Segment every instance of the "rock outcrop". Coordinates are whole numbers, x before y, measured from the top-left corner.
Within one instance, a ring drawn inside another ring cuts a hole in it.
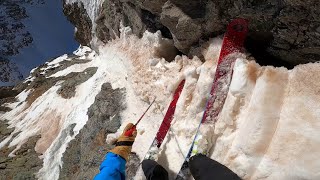
[[[10,108],[6,106],[6,103],[12,103],[17,101],[16,96],[24,90],[32,92],[26,99],[26,100],[30,105],[48,90],[60,82],[62,86],[55,92],[65,99],[71,98],[75,95],[76,87],[86,81],[96,73],[98,67],[90,67],[81,72],[70,72],[68,75],[59,77],[48,77],[55,73],[63,70],[73,65],[78,64],[88,63],[90,60],[78,56],[73,54],[74,55],[66,55],[62,57],[66,58],[56,63],[52,63],[56,58],[51,59],[51,62],[46,63],[32,70],[30,76],[24,81],[13,87],[0,87],[0,142],[3,142],[14,130],[14,128],[8,128],[9,124],[7,124],[8,119],[3,119],[2,114],[11,110]],[[0,179],[36,179],[36,174],[43,165],[43,161],[39,158],[40,154],[35,150],[36,144],[42,136],[38,135],[30,137],[15,154],[14,158],[9,155],[16,147],[9,147],[10,141],[5,144],[0,150],[0,174],[5,176],[0,177]],[[18,135],[16,134],[12,136]]]
[[[185,1],[179,0],[136,0],[132,1],[124,0],[104,0],[99,16],[96,20],[96,27],[94,30],[95,36],[103,42],[105,42],[119,35],[119,29],[121,21],[126,26],[131,26],[134,33],[140,36],[146,30],[152,31],[161,30],[164,36],[173,39],[176,48],[183,53],[191,56],[196,55],[201,57],[199,47],[210,38],[223,34],[226,26],[230,20],[240,17],[250,20],[250,31],[248,39],[246,43],[247,49],[257,60],[261,64],[283,65],[290,67],[297,64],[318,61],[320,58],[320,22],[318,17],[320,16],[320,2],[316,0],[300,1],[302,0],[269,0],[249,1],[245,0],[229,1],[204,0],[200,1],[196,0]],[[84,25],[80,17],[73,23],[80,28]]]
[[[6,146],[0,150],[0,172],[1,176],[0,179],[6,180],[9,179],[36,179],[35,174],[38,172],[42,165],[42,160],[37,157],[40,155],[35,152],[34,147],[37,141],[41,137],[37,136],[34,136],[27,141],[16,153],[16,157],[8,157],[9,153],[15,148],[13,147],[10,148]],[[0,140],[10,134],[14,129],[7,129],[7,125],[4,121],[0,121]]]
[[[76,28],[75,37],[76,40],[81,44],[86,46],[90,45],[90,42],[92,38],[91,32],[92,30],[92,23],[86,11],[82,2],[80,3],[76,3],[68,4],[64,3],[63,11],[66,16],[70,22],[74,24]]]
[[[6,103],[14,102],[15,100],[15,96],[19,94],[17,93],[21,93],[17,90],[14,90],[13,87],[0,87],[0,115],[2,112],[6,112],[12,110],[8,107],[4,106],[5,102]],[[3,131],[2,129],[1,131]],[[0,139],[1,141],[1,137]]]
[[[105,140],[108,134],[115,133],[121,124],[121,119],[120,115],[121,111],[125,109],[123,102],[125,90],[123,89],[112,89],[111,83],[106,83],[102,85],[101,92],[96,96],[95,101],[88,110],[88,115],[89,119],[84,127],[76,137],[75,140],[71,141],[63,156],[63,160],[64,164],[59,179],[92,179],[99,171],[98,167],[103,160],[106,153],[113,148],[113,145],[107,144]],[[131,175],[135,173],[139,165],[139,158],[132,154],[129,163],[127,163],[127,173]]]

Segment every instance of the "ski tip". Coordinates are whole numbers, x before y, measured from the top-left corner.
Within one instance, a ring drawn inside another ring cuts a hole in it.
[[[229,24],[227,28],[227,31],[232,33],[233,34],[246,34],[248,31],[248,20],[243,18],[238,18],[233,20],[229,23]]]

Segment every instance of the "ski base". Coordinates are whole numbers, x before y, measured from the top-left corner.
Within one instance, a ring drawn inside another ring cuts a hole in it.
[[[173,98],[169,106],[162,122],[156,135],[144,159],[157,160],[157,155],[159,154],[160,148],[161,145],[170,128],[174,115],[176,107],[177,102],[183,89],[185,82],[185,80],[182,80],[176,89],[174,93]]]
[[[223,40],[222,48],[220,54],[213,84],[211,89],[210,96],[207,102],[205,111],[197,129],[196,134],[187,155],[181,168],[177,175],[176,180],[184,180],[190,177],[191,173],[189,167],[189,160],[192,155],[195,155],[194,150],[196,141],[201,134],[200,129],[201,125],[205,123],[215,123],[223,107],[229,88],[231,80],[233,68],[233,64],[237,58],[229,56],[234,53],[239,52],[243,49],[244,40],[248,31],[248,24],[247,20],[243,19],[235,19],[228,25],[226,33]]]

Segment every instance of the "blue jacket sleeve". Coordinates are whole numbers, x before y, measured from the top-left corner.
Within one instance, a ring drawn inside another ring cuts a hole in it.
[[[125,167],[126,161],[120,156],[111,152],[110,152],[106,154],[105,159],[101,164],[100,167],[100,172],[95,176],[94,180],[125,180]]]

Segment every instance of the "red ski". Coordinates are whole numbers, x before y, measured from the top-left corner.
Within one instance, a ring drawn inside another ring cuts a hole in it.
[[[145,158],[146,159],[155,159],[154,155],[158,154],[158,151],[171,125],[171,123],[173,119],[176,107],[177,102],[180,96],[180,95],[185,83],[185,80],[182,80],[176,89],[173,96],[173,99],[170,104],[162,122],[157,133],[155,138],[154,138],[153,142],[150,147]]]
[[[243,51],[243,46],[248,30],[248,24],[247,20],[243,19],[235,19],[228,25],[227,30],[224,37],[222,46],[218,62],[216,69],[215,75],[209,98],[207,102],[205,111],[197,129],[196,134],[183,164],[175,180],[180,180],[187,179],[190,175],[189,165],[188,162],[191,156],[198,153],[197,145],[195,145],[198,137],[201,137],[201,134],[199,130],[202,124],[207,123],[213,123],[217,120],[218,116],[222,109],[228,92],[233,70],[233,64],[237,58],[231,54]]]
[[[228,88],[231,81],[232,71],[233,70],[232,65],[236,59],[235,57],[227,57],[233,53],[240,52],[244,49],[243,46],[248,30],[248,24],[247,20],[243,19],[235,19],[228,25],[226,33],[224,37],[216,71],[212,88],[211,87],[210,97],[208,100],[205,112],[202,119],[202,124],[207,120],[212,121],[216,119],[222,108],[227,94],[228,89],[227,87],[226,91],[221,90],[223,87],[223,85],[227,85]],[[214,102],[218,102],[220,105],[214,108],[213,109]],[[223,95],[219,93],[225,94]],[[229,77],[229,82],[228,80]]]

